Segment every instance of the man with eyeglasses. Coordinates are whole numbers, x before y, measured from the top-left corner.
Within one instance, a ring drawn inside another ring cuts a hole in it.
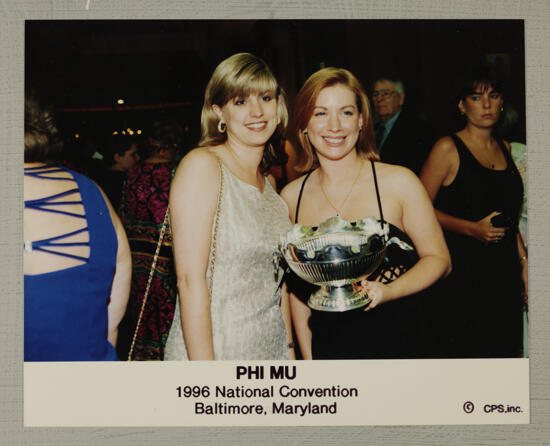
[[[407,167],[419,175],[423,164],[435,140],[428,125],[406,109],[402,109],[405,97],[405,89],[402,81],[394,77],[378,77],[373,86],[372,99],[378,120],[375,127],[376,141],[382,162],[401,165]]]

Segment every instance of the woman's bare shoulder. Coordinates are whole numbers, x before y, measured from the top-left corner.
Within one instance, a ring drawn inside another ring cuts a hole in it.
[[[184,174],[186,175],[203,176],[215,171],[219,171],[219,162],[217,157],[213,151],[205,147],[201,147],[190,150],[180,162],[178,166],[176,176]]]
[[[417,176],[408,168],[403,166],[385,163],[383,162],[376,162],[375,167],[377,178],[381,181],[387,181],[389,180],[394,181],[400,179],[411,179]]]
[[[191,164],[195,164],[208,165],[213,164],[217,165],[218,161],[218,157],[212,147],[199,147],[195,148],[188,152],[182,160],[181,163]]]
[[[432,149],[428,157],[421,176],[424,178],[424,171],[431,172],[448,172],[457,168],[459,161],[459,154],[454,141],[450,136],[444,136],[437,140]]]
[[[280,194],[283,199],[288,203],[292,203],[296,201],[298,197],[301,188],[307,174],[304,174],[289,183],[282,189]]]
[[[173,180],[171,184],[171,199],[175,199],[182,191],[187,190],[201,191],[201,194],[213,195],[219,189],[220,179],[220,168],[218,160],[215,155],[206,148],[197,148],[190,151],[180,162],[178,166]]]
[[[419,187],[421,184],[420,180],[415,173],[406,167],[378,162],[375,165],[377,177],[379,182],[384,190],[395,190],[400,196],[403,191],[413,190]]]
[[[456,153],[456,146],[453,140],[450,136],[445,136],[438,139],[434,145],[432,149],[432,153],[436,153],[439,155],[451,155]]]

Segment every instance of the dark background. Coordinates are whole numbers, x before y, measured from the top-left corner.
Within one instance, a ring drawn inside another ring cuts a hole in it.
[[[503,135],[510,140],[525,142],[524,24],[523,20],[264,20],[198,20],[56,21],[25,21],[25,82],[27,94],[32,90],[61,109],[57,119],[65,134],[73,138],[75,133],[97,142],[115,130],[127,128],[142,129],[144,136],[153,121],[163,118],[175,118],[186,128],[186,145],[191,149],[200,135],[200,112],[205,87],[214,68],[219,62],[233,53],[247,51],[262,57],[272,69],[288,96],[291,110],[295,94],[308,76],[323,66],[344,67],[353,72],[369,91],[374,78],[381,73],[396,73],[404,80],[406,91],[405,105],[429,121],[440,136],[459,128],[455,95],[456,78],[468,66],[486,60],[496,60],[506,81],[505,101],[507,113],[514,109],[519,119]],[[118,98],[126,100],[123,107],[115,105]]]

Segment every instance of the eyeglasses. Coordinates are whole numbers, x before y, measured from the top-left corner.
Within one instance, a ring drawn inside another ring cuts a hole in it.
[[[384,89],[386,90],[376,90],[372,92],[372,97],[374,98],[379,97],[383,99],[389,96],[394,93],[398,93],[394,90],[390,90]]]

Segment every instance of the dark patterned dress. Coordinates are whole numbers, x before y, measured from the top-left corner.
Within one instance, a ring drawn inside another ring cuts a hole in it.
[[[119,339],[117,345],[117,351],[121,359],[127,359],[135,329],[137,324],[150,271],[168,203],[170,184],[174,171],[174,166],[170,163],[140,163],[129,172],[123,192],[121,207],[121,218],[127,234],[132,254],[132,263],[133,267],[130,297],[126,314],[119,330]],[[133,360],[163,360],[166,341],[174,315],[175,303],[177,296],[176,278],[171,246],[171,234],[168,226],[160,251],[145,308],[143,313],[132,356]]]

